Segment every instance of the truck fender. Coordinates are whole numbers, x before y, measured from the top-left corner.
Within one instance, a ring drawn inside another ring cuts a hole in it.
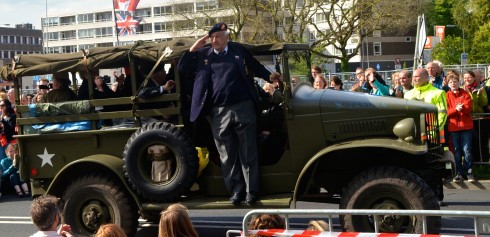
[[[137,205],[139,210],[142,210],[139,199],[135,193],[131,189],[123,175],[123,171],[124,161],[119,157],[103,154],[97,154],[78,159],[64,166],[53,179],[48,188],[47,193],[57,196],[61,196],[69,181],[75,179],[74,174],[81,173],[85,174],[92,171],[94,172],[98,171],[112,177],[125,187],[124,188],[133,199],[135,205]]]
[[[428,149],[426,145],[422,145],[411,143],[405,142],[400,139],[386,138],[367,138],[369,139],[347,141],[331,145],[322,149],[312,156],[309,160],[305,165],[299,175],[294,189],[292,203],[293,201],[293,208],[296,208],[296,204],[300,187],[300,185],[307,182],[310,177],[314,173],[319,160],[325,155],[334,151],[353,148],[370,147],[379,147],[391,149],[396,150],[414,155],[419,155],[427,153]]]

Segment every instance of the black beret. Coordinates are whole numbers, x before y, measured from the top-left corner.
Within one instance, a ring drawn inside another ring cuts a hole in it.
[[[226,23],[222,22],[218,23],[214,25],[213,26],[209,31],[208,34],[208,36],[211,36],[212,33],[220,31],[227,31],[227,27]]]

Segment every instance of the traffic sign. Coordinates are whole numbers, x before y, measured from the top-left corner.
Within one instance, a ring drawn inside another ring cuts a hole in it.
[[[463,65],[467,64],[468,53],[462,53],[461,56],[461,64]]]

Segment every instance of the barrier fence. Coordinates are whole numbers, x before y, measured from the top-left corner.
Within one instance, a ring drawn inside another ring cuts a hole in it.
[[[302,237],[325,236],[397,236],[411,237],[416,236],[429,236],[433,237],[440,236],[462,236],[460,235],[427,235],[427,217],[459,217],[473,219],[474,236],[490,236],[490,212],[486,211],[468,211],[446,210],[383,210],[359,209],[355,210],[351,209],[325,209],[321,210],[305,209],[257,209],[249,212],[244,216],[242,224],[242,230],[229,230],[225,235],[229,237],[233,234],[238,234],[241,236],[247,236],[251,234],[256,234],[264,236],[287,236]],[[380,233],[378,226],[382,215],[414,216],[421,217],[423,222],[423,235],[420,234]],[[332,229],[333,218],[341,215],[366,215],[373,216],[375,233],[339,232],[334,232]],[[328,218],[329,230],[321,232],[317,231],[294,230],[289,228],[290,216],[310,216],[314,215],[316,219]],[[250,230],[248,226],[253,217],[262,214],[275,214],[283,216],[285,220],[286,228],[282,230]]]

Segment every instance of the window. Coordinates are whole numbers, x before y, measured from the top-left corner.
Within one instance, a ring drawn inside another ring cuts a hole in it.
[[[22,42],[22,37],[21,36],[17,36],[16,39],[15,43],[17,44],[21,44]]]
[[[88,13],[90,14],[82,14],[78,15],[78,23],[90,23],[94,22],[94,14],[92,13]]]
[[[111,21],[113,20],[112,13],[113,12],[100,12],[95,14],[95,21],[98,22],[102,22]]]
[[[155,23],[154,28],[155,26],[155,32],[165,32],[172,31],[172,27],[170,23],[166,22],[157,22],[159,23]]]
[[[311,42],[315,42],[316,41],[315,32],[309,32],[309,40],[310,44]]]
[[[10,42],[11,44],[15,44],[16,43],[15,38],[15,36],[10,36],[9,39],[10,37]]]
[[[137,34],[145,34],[152,33],[152,25],[150,24],[139,24],[137,30]]]
[[[27,39],[27,37],[22,37],[22,44],[28,44]]]
[[[373,33],[373,37],[381,37],[381,30],[374,30]]]
[[[62,53],[68,53],[77,52],[77,46],[75,45],[70,45],[66,46],[61,46],[61,49]]]
[[[215,20],[210,18],[198,18],[196,19],[196,23],[198,27],[198,28],[202,29],[206,29],[211,28],[212,25],[214,25]]]
[[[351,41],[352,44],[357,44],[359,41],[359,39],[357,38],[352,38]]]
[[[194,10],[194,4],[192,3],[188,3],[184,4],[178,4],[174,5],[175,13],[179,14],[186,13],[192,13]]]
[[[172,13],[172,6],[163,6],[161,7],[154,7],[154,16],[158,16],[171,15]]]
[[[62,31],[61,34],[61,40],[68,40],[75,39],[76,37],[76,31],[74,30],[70,31]]]
[[[381,42],[374,42],[373,45],[373,49],[374,55],[382,55],[382,53]]]
[[[135,17],[151,17],[151,8],[146,8],[142,9],[137,9],[135,13]]]
[[[9,36],[2,36],[2,43],[9,43]]]
[[[59,32],[49,32],[48,34],[47,32],[46,39],[48,39],[48,41],[58,41],[59,39]]]
[[[9,58],[9,51],[3,51],[3,58],[7,58],[5,59]]]
[[[194,29],[194,21],[192,20],[184,20],[180,21],[175,21],[174,23],[174,27],[175,31],[185,30],[189,30]]]
[[[320,23],[325,22],[327,21],[327,17],[326,14],[322,13],[316,13],[316,23]]]
[[[49,47],[48,49],[48,53],[59,53],[60,52],[60,48],[58,47]]]
[[[218,5],[217,1],[210,1],[208,2],[200,2],[196,3],[196,11],[205,11],[214,10],[218,9]]]
[[[107,42],[109,43],[101,43],[97,44],[97,47],[110,47],[114,46],[112,42]]]
[[[42,18],[43,26],[46,27],[59,26],[59,17],[49,17],[49,19],[48,17],[46,21],[46,18]]]
[[[76,20],[75,16],[68,16],[66,17],[61,17],[59,18],[60,24],[61,25],[72,25],[76,24]]]
[[[80,46],[79,44],[79,49],[82,50],[87,50],[87,49],[95,47],[95,45],[93,44],[81,44]]]
[[[95,29],[82,29],[78,30],[78,37],[79,39],[88,38],[94,38],[95,34]]]
[[[105,37],[109,36],[109,37],[113,35],[113,28],[111,27],[101,27],[103,28],[99,28],[95,29],[95,33],[96,37]]]

